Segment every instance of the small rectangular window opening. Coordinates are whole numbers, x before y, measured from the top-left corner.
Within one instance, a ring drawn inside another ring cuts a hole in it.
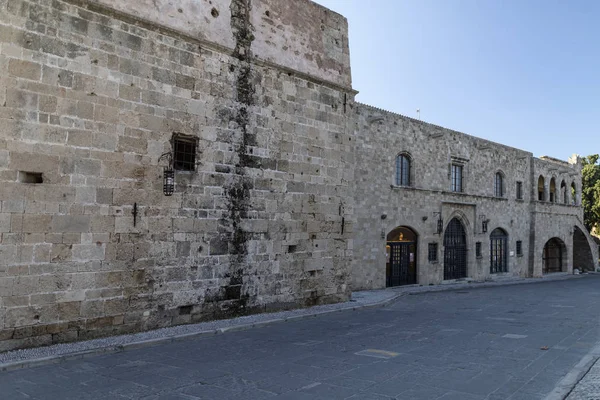
[[[517,256],[521,256],[523,255],[522,248],[522,241],[517,241],[516,244],[516,250]]]
[[[482,256],[481,250],[482,246],[481,247],[481,242],[476,242],[476,257],[481,258]]]
[[[195,171],[196,159],[197,138],[186,136],[179,134],[175,134],[173,137],[173,169],[181,171]]]
[[[19,171],[18,174],[18,181],[24,183],[40,184],[43,183],[43,177],[42,173],[35,172]]]
[[[516,183],[517,187],[516,185],[517,198],[518,200],[522,200],[523,198],[522,186],[522,182],[519,181]]]
[[[428,248],[428,260],[431,262],[436,262],[437,260],[437,243],[429,243]]]

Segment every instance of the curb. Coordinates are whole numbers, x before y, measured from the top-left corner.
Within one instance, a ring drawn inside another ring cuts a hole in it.
[[[598,360],[600,357],[600,341],[588,354],[583,357],[575,367],[566,375],[562,378],[552,392],[549,393],[545,398],[545,400],[562,400],[566,399],[576,386],[587,374]]]
[[[355,311],[360,309],[381,307],[385,306],[401,297],[405,296],[408,293],[398,293],[397,295],[381,301],[369,304],[353,306],[332,310],[328,310],[316,312],[309,314],[279,318],[247,324],[190,333],[175,335],[159,338],[147,339],[128,343],[121,345],[109,346],[52,356],[11,362],[0,364],[0,371],[8,371],[26,368],[55,364],[71,360],[80,359],[97,355],[106,354],[112,354],[170,343],[177,342],[200,337],[242,331],[290,321],[301,320],[320,316],[337,312],[350,311]]]
[[[209,330],[181,334],[149,339],[144,339],[120,345],[112,345],[68,353],[9,362],[0,364],[0,371],[6,371],[48,365],[76,359],[80,359],[101,354],[112,354],[196,338],[246,330],[263,327],[278,323],[301,320],[338,312],[384,307],[396,301],[402,297],[410,295],[418,295],[430,293],[457,291],[468,289],[479,289],[491,287],[520,285],[524,284],[545,283],[586,277],[582,275],[565,275],[549,280],[530,278],[526,278],[521,281],[468,283],[464,282],[448,285],[436,285],[424,290],[411,292],[410,289],[399,292],[389,298],[368,304],[350,306],[332,310],[319,311],[307,314],[285,317]],[[589,360],[590,364],[583,374],[589,370],[594,363]],[[570,391],[576,382],[569,387]],[[597,353],[600,355],[600,345]]]

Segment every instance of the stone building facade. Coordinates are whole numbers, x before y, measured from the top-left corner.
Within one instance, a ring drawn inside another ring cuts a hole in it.
[[[581,205],[581,161],[576,155],[566,162],[547,157],[535,158],[531,153],[357,103],[352,121],[356,144],[355,161],[355,235],[353,245],[354,257],[352,289],[372,289],[405,284],[437,284],[463,279],[482,281],[509,276],[538,277],[545,273],[595,270],[598,258],[597,247],[583,225],[583,213]]]
[[[580,191],[580,164],[575,158],[571,163],[533,158],[531,154],[355,103],[351,79],[346,18],[306,0],[137,0],[0,0],[0,350],[69,341],[257,312],[347,300],[352,289],[377,288],[408,282],[402,276],[387,277],[386,245],[406,252],[393,267],[397,273],[409,263],[415,284],[442,283],[445,257],[456,249],[443,253],[443,233],[437,233],[438,220],[464,240],[464,276],[474,279],[489,279],[489,234],[501,227],[510,256],[500,275],[540,276],[546,259],[554,261],[551,270],[590,267],[595,251],[573,257],[573,247],[585,247],[589,237],[582,227],[578,196],[575,205],[536,200],[537,176],[544,176],[544,198],[563,199],[562,181]],[[450,192],[451,166],[462,166],[462,193]],[[496,171],[502,174],[504,195],[494,196],[493,181]],[[515,200],[515,181],[522,182],[523,200]],[[437,242],[437,261],[427,259],[429,247]],[[399,165],[403,179],[396,181],[396,156],[404,157]],[[554,245],[545,259],[541,256],[549,239]],[[522,242],[521,254],[513,256],[516,239]]]

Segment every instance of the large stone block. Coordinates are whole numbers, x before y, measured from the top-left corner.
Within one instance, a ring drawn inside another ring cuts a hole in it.
[[[12,59],[9,61],[8,72],[13,76],[30,80],[40,80],[41,76],[41,66],[40,64],[27,61],[23,60]]]
[[[77,232],[79,233],[84,232],[90,232],[91,222],[92,217],[87,215],[72,215],[66,216],[60,215],[56,215],[51,217],[51,231],[54,232],[66,233]]]

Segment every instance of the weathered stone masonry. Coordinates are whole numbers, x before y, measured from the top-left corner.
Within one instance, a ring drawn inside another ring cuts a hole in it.
[[[351,257],[352,201],[348,186],[352,179],[353,142],[346,130],[346,106],[352,98],[345,18],[307,1],[292,2],[235,0],[183,1],[174,6],[165,1],[0,0],[0,350],[101,336],[279,308],[340,301],[348,298]],[[172,151],[171,139],[175,133],[197,138],[196,168],[193,172],[176,171],[176,189],[172,198],[162,195],[162,154]],[[136,225],[132,211],[137,204]]]
[[[594,268],[599,255],[582,226],[580,161],[576,158],[563,163],[354,102],[345,18],[307,0],[0,0],[0,350],[77,340],[250,313],[347,300],[351,289],[380,288],[387,286],[386,243],[399,226],[416,238],[411,256],[417,285],[442,283],[451,251],[445,248],[445,234],[458,220],[464,238],[464,278],[482,280],[505,276],[536,276],[555,271],[571,272],[574,267]],[[174,195],[163,195],[163,169],[176,165],[172,160],[177,137],[186,139],[194,158],[190,170],[176,170]],[[492,230],[504,232],[507,263],[501,273],[491,272]],[[410,161],[410,184],[396,184],[396,158],[401,155]],[[454,163],[461,166],[463,191],[450,191]],[[502,175],[502,195],[494,193],[494,176]],[[516,182],[522,183],[523,198],[516,198]],[[522,254],[516,254],[516,242],[522,243]]]
[[[414,268],[416,275],[413,282],[422,285],[442,283],[445,279],[445,237],[450,221],[457,218],[465,232],[464,278],[481,281],[511,276],[536,277],[548,272],[573,272],[574,268],[581,270],[595,270],[598,260],[597,247],[583,226],[583,211],[580,203],[581,181],[581,161],[577,156],[566,162],[547,157],[535,158],[531,153],[499,144],[362,104],[356,104],[351,122],[356,139],[356,152],[354,197],[356,218],[352,289],[370,289],[386,287],[386,273],[388,235],[400,226],[415,233]],[[492,272],[492,233],[497,228],[505,234],[505,272]],[[399,154],[410,158],[410,182],[406,185],[396,183],[396,158]],[[456,192],[451,189],[451,165],[462,165],[462,191]],[[495,193],[495,176],[502,175],[502,194]],[[432,261],[428,252],[430,244],[437,247],[436,256]],[[548,243],[563,243],[560,249],[548,251]],[[521,199],[517,193],[518,182],[521,186]],[[517,241],[521,246],[521,255],[517,250]],[[538,182],[543,193],[540,198]],[[554,259],[554,264],[544,259]]]

